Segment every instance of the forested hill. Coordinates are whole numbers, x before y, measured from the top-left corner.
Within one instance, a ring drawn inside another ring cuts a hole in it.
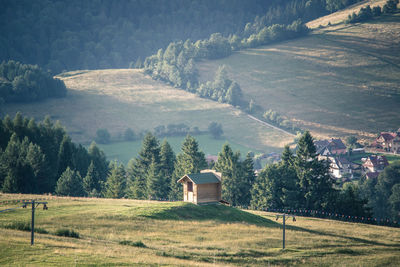
[[[224,36],[237,34],[244,30],[257,30],[258,26],[266,26],[274,24],[288,24],[299,18],[306,21],[344,7],[360,0],[218,0],[201,0],[197,1],[181,0],[123,0],[119,1],[97,0],[82,1],[78,0],[56,0],[52,1],[40,0],[33,1],[27,0],[0,0],[0,62],[4,60],[15,60],[27,64],[36,64],[55,73],[65,70],[111,68],[126,68],[130,63],[139,62],[161,48],[166,48],[170,42],[189,39],[196,40],[207,38],[213,33],[220,33]]]
[[[1,0],[0,8],[0,61],[11,59],[20,61],[24,63],[37,64],[57,72],[67,69],[82,69],[128,67],[130,61],[148,56],[172,41],[191,38],[195,40],[204,38],[215,32],[227,34],[237,31],[256,16],[265,13],[271,4],[280,2],[276,0],[271,1],[253,0],[248,1],[236,0],[223,1],[205,0],[199,1],[171,0],[167,1],[159,0],[130,0],[115,1],[101,0],[97,1],[63,0],[47,1],[41,0],[37,1],[23,0],[18,1],[8,0]]]

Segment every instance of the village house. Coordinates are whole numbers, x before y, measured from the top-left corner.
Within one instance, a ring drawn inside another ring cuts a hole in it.
[[[384,155],[372,155],[362,161],[364,162],[362,165],[363,170],[366,176],[366,178],[374,178],[378,177],[379,173],[383,171],[385,167],[389,165],[388,161]]]
[[[375,141],[372,146],[377,150],[379,151],[379,150],[387,152],[391,152],[393,153],[400,154],[400,128],[395,132],[381,132],[379,136]]]
[[[215,203],[221,201],[221,187],[222,189],[221,180],[221,173],[216,172],[213,170],[204,170],[200,173],[194,174],[189,174],[185,175],[180,179],[176,182],[183,184],[183,198],[185,202],[190,202],[196,204]]]
[[[330,154],[335,155],[342,155],[347,153],[347,149],[341,139],[337,139],[331,138],[333,139],[320,140],[314,141],[314,144],[316,148],[317,152],[317,154],[322,154],[324,150],[328,149]]]
[[[329,165],[329,170],[332,177],[338,179],[344,178],[353,179],[354,175],[356,169],[359,169],[359,165],[353,163],[348,160],[342,155],[346,154],[346,148],[343,143],[340,139],[333,139],[329,140],[324,140],[316,141],[317,145],[318,160],[324,160],[328,161]],[[335,140],[337,141],[330,141]]]

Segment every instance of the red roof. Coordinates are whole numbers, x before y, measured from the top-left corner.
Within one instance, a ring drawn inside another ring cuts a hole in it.
[[[381,132],[381,133],[379,137],[379,138],[382,137],[383,137],[383,139],[387,142],[393,139],[397,136],[397,133],[387,132]]]

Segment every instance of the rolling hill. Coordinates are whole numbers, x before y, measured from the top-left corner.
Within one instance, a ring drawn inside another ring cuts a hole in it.
[[[276,44],[237,52],[231,56],[220,60],[204,61],[198,64],[202,81],[210,80],[218,66],[225,64],[233,79],[241,85],[245,97],[254,101],[264,111],[270,109],[288,117],[297,125],[304,129],[310,129],[315,136],[326,137],[356,135],[362,138],[374,138],[377,132],[398,128],[400,124],[400,75],[400,14],[385,15],[368,22],[348,25],[341,23],[330,26],[325,26],[328,21],[338,22],[343,16],[359,9],[359,5],[342,12],[340,16],[333,14],[307,24],[316,27],[307,37]],[[257,115],[262,116],[262,111]]]
[[[214,121],[222,124],[224,135],[221,144],[226,140],[237,145],[236,147],[250,150],[267,152],[280,151],[284,145],[293,141],[293,136],[274,129],[253,120],[240,110],[228,105],[201,98],[193,94],[183,91],[153,80],[139,70],[126,69],[81,71],[65,73],[59,76],[65,83],[68,89],[67,97],[58,99],[51,99],[39,103],[21,104],[6,104],[2,109],[3,114],[8,114],[12,116],[19,110],[25,115],[41,120],[48,114],[66,126],[68,132],[76,142],[87,143],[94,139],[97,129],[106,128],[113,137],[120,136],[129,126],[137,133],[144,131],[153,130],[156,126],[163,125],[184,123],[192,128],[197,126],[201,130],[206,131],[210,122]],[[219,143],[217,151],[221,148]],[[133,152],[131,157],[135,156]],[[213,153],[215,149],[211,149]]]
[[[141,266],[145,265],[202,266],[330,266],[396,266],[400,260],[400,229],[394,228],[301,217],[294,222],[287,220],[286,239],[286,249],[282,251],[282,220],[275,221],[275,214],[257,211],[243,211],[235,208],[219,205],[198,206],[181,202],[161,202],[151,201],[75,198],[46,196],[49,210],[37,209],[35,224],[43,232],[35,234],[35,246],[30,246],[30,232],[12,229],[30,220],[30,210],[20,208],[12,211],[2,212],[0,218],[0,266],[32,265],[49,266],[91,265],[102,266]],[[13,195],[2,194],[0,201],[29,197],[43,198],[43,196]],[[54,235],[62,229],[71,230],[81,238],[74,238]],[[0,210],[19,206],[1,203]]]

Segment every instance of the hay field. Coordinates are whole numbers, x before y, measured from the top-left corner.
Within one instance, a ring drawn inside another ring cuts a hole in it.
[[[30,209],[18,209],[14,211],[0,213],[0,266],[86,266],[90,265],[105,266],[260,266],[396,266],[400,260],[400,229],[301,217],[297,217],[297,222],[287,221],[286,238],[286,250],[281,249],[282,221],[275,221],[274,213],[258,212],[248,212],[220,205],[198,206],[181,202],[170,202],[48,197],[48,210],[37,209],[35,225],[49,232],[46,234],[35,234],[35,245],[30,247],[30,232],[3,228],[14,222],[26,222],[30,220]],[[79,239],[53,235],[57,230],[63,228],[72,230],[80,235]],[[2,194],[0,200],[8,199],[27,198],[28,196]],[[17,205],[2,205],[1,209]]]
[[[272,109],[290,118],[302,128],[311,130],[313,134],[320,137],[357,135],[363,138],[373,138],[377,132],[398,128],[400,124],[400,14],[380,17],[368,23],[349,25],[342,24],[315,30],[307,37],[272,45],[240,51],[227,58],[220,60],[201,62],[199,66],[202,81],[210,79],[218,66],[225,64],[233,79],[239,83],[246,97],[253,100],[265,110]]]
[[[31,116],[40,120],[47,114],[60,121],[71,135],[74,141],[85,143],[92,141],[98,128],[106,128],[113,137],[120,135],[129,127],[137,133],[142,131],[153,130],[156,126],[161,125],[184,123],[191,127],[197,126],[202,130],[206,130],[210,122],[214,121],[222,124],[225,138],[229,141],[256,151],[280,151],[285,144],[292,142],[293,138],[269,127],[260,124],[248,118],[247,115],[232,106],[211,101],[153,80],[139,70],[123,69],[113,70],[77,71],[58,76],[65,82],[68,89],[67,98],[47,100],[39,103],[25,104],[6,104],[2,110],[3,114],[14,114],[18,111],[22,111],[24,115]]]

